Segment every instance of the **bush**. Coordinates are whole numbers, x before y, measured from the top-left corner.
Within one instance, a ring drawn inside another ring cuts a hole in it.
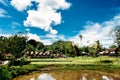
[[[1,52],[0,54],[0,60],[5,60],[5,58],[3,54]]]
[[[101,63],[113,63],[113,61],[111,60],[102,60]]]
[[[11,66],[10,69],[12,76],[15,77],[19,75],[22,71],[20,66]]]
[[[16,66],[20,65],[21,66],[29,63],[31,62],[27,60],[27,57],[26,59],[23,55],[23,57],[15,59],[16,58],[11,59],[11,63],[10,61],[9,66],[13,66],[12,65]]]
[[[19,75],[21,75],[25,74],[29,72],[29,69],[24,68],[26,69],[22,68],[24,67],[18,66],[11,66],[9,69],[13,77],[13,78]]]
[[[11,72],[9,70],[7,66],[1,66],[0,64],[0,80],[11,80],[12,78]]]

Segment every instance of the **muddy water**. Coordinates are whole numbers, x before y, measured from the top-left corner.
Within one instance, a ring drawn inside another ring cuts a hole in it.
[[[75,70],[77,71],[51,71],[37,72],[31,73],[27,75],[19,76],[13,79],[14,80],[120,80],[120,74],[118,73],[116,74],[111,72],[107,73],[109,72],[99,71],[87,70],[83,70],[79,71]]]

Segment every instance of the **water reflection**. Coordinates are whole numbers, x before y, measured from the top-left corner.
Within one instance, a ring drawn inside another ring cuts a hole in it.
[[[79,80],[87,80],[85,76],[83,76],[82,79]]]
[[[75,70],[71,71],[52,71],[42,72],[38,72],[32,73],[28,75],[19,76],[16,78],[12,80],[120,80],[120,73],[115,74],[111,72],[112,73],[108,73],[99,71],[88,70],[84,70],[76,71],[78,70],[74,71]]]
[[[102,76],[102,79],[105,80],[114,80],[112,78],[108,78],[107,76]]]
[[[50,75],[51,74],[46,73],[45,74],[41,74],[38,78],[38,80],[57,80]]]
[[[31,78],[30,80],[35,80],[35,78]]]

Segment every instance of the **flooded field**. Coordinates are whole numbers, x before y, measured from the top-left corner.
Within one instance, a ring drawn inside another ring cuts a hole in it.
[[[100,71],[86,70],[78,70],[80,71],[75,70],[71,70],[69,71],[45,71],[41,72],[43,71],[39,72],[35,72],[25,75],[19,76],[13,79],[14,80],[120,80],[120,73],[116,73],[108,72]]]

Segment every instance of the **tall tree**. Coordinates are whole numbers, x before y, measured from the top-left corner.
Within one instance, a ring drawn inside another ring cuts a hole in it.
[[[120,26],[118,26],[117,28],[116,26],[114,33],[115,31],[115,44],[116,42],[119,47],[120,45]]]
[[[117,47],[118,46],[115,51],[116,55],[116,63],[120,63],[118,61],[119,54],[120,42],[120,26],[116,26],[114,30],[115,35],[114,36],[115,43],[117,43]]]
[[[81,43],[81,47],[82,45],[82,40],[83,36],[81,35],[79,35],[79,36]]]
[[[13,35],[9,37],[0,37],[0,54],[4,54],[2,55],[10,53],[16,57],[16,58],[20,56],[17,55],[21,55],[22,52],[25,48],[26,44],[26,40],[24,36],[14,35]]]
[[[97,56],[98,52],[99,54],[100,48],[100,43],[98,39],[97,42],[96,40],[94,45],[93,43],[93,48],[95,49],[95,53],[94,56]]]
[[[31,46],[31,52],[34,48],[35,52],[36,50],[40,50],[44,48],[44,46],[42,42],[39,42],[33,39],[31,39],[27,41],[27,47],[25,48],[30,48]]]
[[[9,43],[8,48],[9,46],[9,52],[16,56],[17,57],[19,57],[18,54],[19,56],[24,49],[25,49],[26,45],[26,38],[24,36],[14,35],[8,38],[9,39]]]

